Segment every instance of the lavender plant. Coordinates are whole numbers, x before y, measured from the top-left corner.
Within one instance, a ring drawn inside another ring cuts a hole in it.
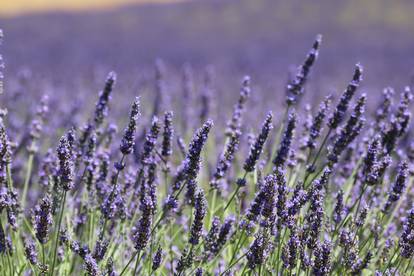
[[[66,116],[55,116],[59,99],[43,97],[28,111],[29,127],[18,130],[20,114],[1,112],[0,129],[0,275],[219,275],[414,275],[414,243],[413,130],[410,124],[413,97],[409,86],[402,90],[399,101],[394,99],[394,89],[387,88],[378,107],[371,113],[370,93],[361,93],[358,89],[362,83],[362,67],[358,63],[350,82],[334,108],[329,110],[335,96],[317,97],[320,105],[301,108],[301,99],[313,91],[306,86],[320,49],[321,36],[317,36],[315,43],[296,75],[287,85],[286,111],[270,110],[265,117],[254,105],[260,94],[252,88],[250,76],[243,78],[239,95],[232,110],[217,97],[219,88],[213,81],[212,70],[209,66],[202,86],[199,105],[195,104],[197,85],[197,70],[186,66],[181,87],[184,93],[178,104],[167,94],[175,89],[162,61],[156,61],[154,103],[148,106],[146,96],[128,99],[131,113],[120,116],[112,106],[112,99],[118,92],[115,86],[116,74],[110,72],[100,93],[92,116],[82,120],[71,120],[69,128]],[[213,105],[229,111],[230,120],[209,120],[209,116],[215,117]],[[119,136],[116,130],[122,125],[127,125]],[[177,106],[184,109],[173,112]]]

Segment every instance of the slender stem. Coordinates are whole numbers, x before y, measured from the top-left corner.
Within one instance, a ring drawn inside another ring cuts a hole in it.
[[[229,264],[231,264],[235,257],[238,251],[239,247],[242,243],[242,239],[244,235],[245,231],[245,229],[242,230],[244,231],[242,231],[238,241],[236,245],[235,250],[233,250],[233,253],[231,258]],[[244,243],[244,240],[243,241]]]
[[[248,252],[245,253],[237,259],[234,263],[230,264],[228,268],[219,275],[221,276],[225,275],[228,271],[242,259],[246,256]]]
[[[224,208],[223,213],[227,210],[233,200],[237,194],[241,187],[241,186],[238,185],[236,189],[232,195],[230,199],[227,203],[225,207]]]
[[[62,220],[64,208],[65,207],[66,195],[67,191],[65,190],[64,189],[63,194],[60,209],[61,209],[60,212],[59,216],[57,232],[56,233],[55,244],[54,248],[52,264],[51,269],[51,276],[55,275],[54,274],[54,270],[56,261],[57,250],[58,246],[59,235],[61,227]]]
[[[138,256],[137,261],[139,258],[139,251],[136,251],[131,257],[128,262],[126,266],[124,267],[119,276],[122,276],[126,271],[129,266],[138,254]]]
[[[332,131],[332,127],[331,129],[330,127],[323,141],[318,150],[317,154],[315,156],[311,165],[311,167],[312,169],[315,165],[322,151],[323,150],[326,143],[327,142],[330,135]],[[305,175],[303,183],[306,183],[307,178],[309,177],[311,173],[309,172],[308,171]]]
[[[22,209],[23,211],[26,205],[26,199],[29,185],[32,171],[34,155],[33,153],[30,153],[28,158],[27,165],[27,169],[25,178],[23,191],[22,198]]]
[[[230,199],[227,203],[223,211],[223,213],[227,210],[233,200],[237,194],[241,187],[239,184],[236,189],[232,195]],[[245,171],[243,176],[243,180],[244,182],[246,178],[248,173],[249,172]]]
[[[42,262],[44,267],[46,267],[45,254],[46,256],[45,251],[45,247],[43,243],[41,244],[42,250]]]
[[[11,174],[11,165],[9,162],[6,166],[7,182],[8,187],[11,191],[13,187],[13,180]]]
[[[411,257],[404,272],[404,275],[407,275],[407,272],[411,264],[413,257]]]
[[[138,254],[136,259],[134,271],[132,275],[134,276],[138,274],[136,274],[137,272],[137,270],[140,258],[140,254]]]

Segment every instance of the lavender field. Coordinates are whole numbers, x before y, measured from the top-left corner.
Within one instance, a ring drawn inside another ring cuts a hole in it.
[[[414,128],[412,122],[414,73],[412,29],[414,5],[408,1],[397,0],[392,8],[384,1],[350,4],[319,0],[318,5],[294,1],[211,1],[133,5],[102,11],[63,12],[59,11],[0,17],[0,275],[124,275],[303,275],[414,275]]]

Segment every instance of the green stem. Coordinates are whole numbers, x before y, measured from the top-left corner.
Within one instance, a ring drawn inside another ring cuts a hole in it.
[[[29,185],[32,171],[34,155],[33,153],[30,153],[28,158],[27,165],[27,170],[25,178],[23,191],[22,198],[22,208],[24,211],[24,209],[26,205],[26,199]]]
[[[236,189],[232,195],[230,199],[227,203],[223,211],[223,213],[227,210],[231,203],[234,199],[241,187],[239,184]],[[245,171],[243,176],[243,180],[244,182],[246,178],[248,173],[249,172]]]
[[[51,276],[55,275],[54,274],[55,263],[56,263],[57,250],[59,242],[59,235],[61,227],[62,220],[63,214],[64,209],[66,200],[66,195],[67,191],[66,190],[62,192],[64,193],[63,194],[60,209],[61,209],[60,212],[59,216],[57,232],[56,233],[55,244],[54,248],[52,264],[51,269]]]
[[[246,256],[248,252],[245,253],[237,259],[234,263],[230,264],[228,268],[219,275],[221,276],[225,275],[228,271],[242,259]]]
[[[327,142],[330,135],[332,131],[332,127],[331,129],[330,127],[323,141],[318,150],[318,151],[315,156],[311,165],[311,169],[312,168],[315,166],[318,159],[321,153],[324,148],[324,147]],[[303,183],[306,183],[306,181],[310,175],[312,173],[307,172],[305,175]]]
[[[131,275],[135,276],[136,275],[139,262],[140,258],[140,254],[138,254],[136,260],[135,264],[134,273]]]
[[[131,257],[126,266],[124,267],[119,276],[121,276],[125,273],[129,266],[131,264],[135,257],[137,257],[137,260],[139,260],[139,251],[138,251],[134,253]]]

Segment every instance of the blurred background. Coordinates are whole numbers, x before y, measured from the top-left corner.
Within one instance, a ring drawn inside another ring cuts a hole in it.
[[[250,74],[261,98],[270,99],[265,105],[283,104],[283,99],[274,96],[284,92],[284,87],[290,71],[300,65],[318,33],[323,34],[323,42],[318,61],[312,73],[308,88],[314,92],[308,94],[310,101],[320,98],[311,95],[324,95],[342,91],[351,77],[355,63],[360,62],[365,68],[364,87],[375,100],[385,86],[394,86],[398,90],[412,82],[414,71],[414,0],[355,0],[343,1],[321,0],[310,1],[294,0],[202,0],[198,1],[158,0],[81,0],[65,1],[43,0],[3,0],[0,6],[0,27],[4,30],[5,38],[1,50],[6,62],[6,87],[17,90],[13,80],[29,74],[32,93],[42,93],[49,88],[53,94],[68,94],[60,91],[69,91],[70,98],[79,97],[81,103],[86,95],[96,95],[109,71],[114,69],[118,74],[118,88],[123,95],[151,92],[154,76],[153,63],[158,58],[162,58],[166,65],[168,78],[179,81],[169,81],[170,90],[179,90],[183,64],[190,64],[194,70],[195,92],[201,81],[204,68],[210,64],[214,65],[217,78],[217,89],[232,98],[237,94],[241,77],[245,74]]]

